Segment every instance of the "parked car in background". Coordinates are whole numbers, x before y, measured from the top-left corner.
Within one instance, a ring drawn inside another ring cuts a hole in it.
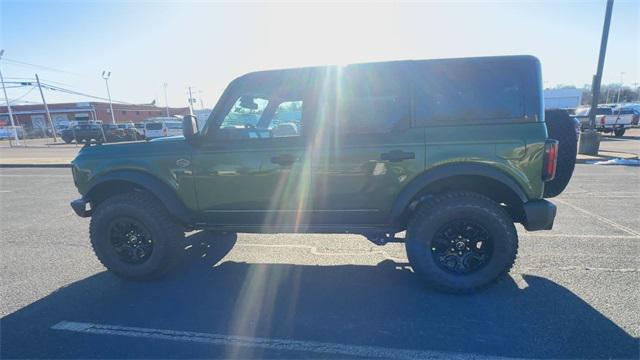
[[[119,124],[117,125],[119,129],[122,129],[124,133],[123,135],[126,141],[134,141],[140,139],[141,139],[135,126],[131,121],[131,123]]]
[[[102,122],[88,121],[82,121],[84,122],[79,122],[62,131],[61,136],[66,143],[70,143],[74,141],[78,143],[94,141],[99,143],[106,142],[131,141],[137,140],[137,133],[134,128],[128,124],[115,125],[113,124],[103,124]]]
[[[143,123],[135,123],[134,126],[138,134],[138,138],[140,139],[144,139],[145,137],[145,124]]]
[[[638,126],[640,119],[640,104],[624,104],[619,107],[620,113],[623,114],[631,114],[632,116],[632,126]]]
[[[78,143],[93,141],[98,141],[105,140],[105,133],[104,135],[101,121],[81,121],[71,125],[68,129],[66,129],[61,132],[61,137],[66,143],[70,143],[74,141]]]
[[[171,117],[167,118],[152,118],[145,122],[145,138],[148,139],[171,136],[177,136],[182,135],[182,121],[179,119]]]
[[[623,136],[627,128],[631,127],[633,123],[633,111],[609,105],[601,105],[597,107],[596,114],[596,130],[605,133],[613,133],[617,137]],[[589,118],[590,106],[583,106],[576,109],[575,115],[581,123],[582,130],[589,127]]]
[[[24,129],[20,126],[3,126],[5,127],[0,127],[0,140],[10,139],[14,139],[16,137],[15,136],[16,131],[19,139],[24,139],[25,137],[25,133]]]

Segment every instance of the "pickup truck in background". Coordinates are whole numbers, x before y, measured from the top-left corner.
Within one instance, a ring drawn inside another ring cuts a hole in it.
[[[622,137],[627,129],[638,124],[638,118],[634,109],[626,107],[598,106],[596,113],[596,130],[605,133],[614,133],[615,137]],[[590,106],[583,106],[576,109],[573,115],[580,121],[582,130],[589,127],[589,118]]]

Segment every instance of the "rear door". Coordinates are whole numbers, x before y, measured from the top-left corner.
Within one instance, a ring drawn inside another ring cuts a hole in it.
[[[335,89],[329,109],[323,111],[319,104],[316,122],[316,138],[322,140],[314,142],[312,161],[311,189],[315,223],[327,225],[346,224],[364,226],[385,224],[389,218],[390,208],[402,188],[418,174],[424,170],[425,159],[424,130],[412,128],[411,94],[406,63],[385,63],[348,66],[328,75],[335,78],[318,82],[322,84],[335,84],[330,87]]]

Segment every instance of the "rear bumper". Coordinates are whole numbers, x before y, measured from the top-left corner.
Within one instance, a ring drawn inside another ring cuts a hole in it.
[[[546,200],[536,200],[525,203],[523,206],[525,214],[525,220],[523,224],[526,230],[531,231],[544,230],[548,230],[552,229],[556,213],[556,206],[552,203]]]
[[[81,217],[87,217],[91,216],[92,211],[91,209],[87,209],[88,201],[87,201],[83,198],[72,201],[70,204],[72,208],[77,215]]]

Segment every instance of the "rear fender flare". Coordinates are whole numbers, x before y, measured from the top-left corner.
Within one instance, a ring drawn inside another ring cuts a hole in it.
[[[471,163],[455,163],[457,164],[443,165],[427,171],[419,175],[410,182],[401,192],[397,197],[391,210],[390,219],[392,224],[398,224],[403,223],[403,215],[411,203],[420,192],[431,184],[449,177],[465,175],[486,177],[499,182],[511,189],[523,203],[527,202],[528,198],[526,194],[519,184],[510,176],[504,172],[491,166]]]

